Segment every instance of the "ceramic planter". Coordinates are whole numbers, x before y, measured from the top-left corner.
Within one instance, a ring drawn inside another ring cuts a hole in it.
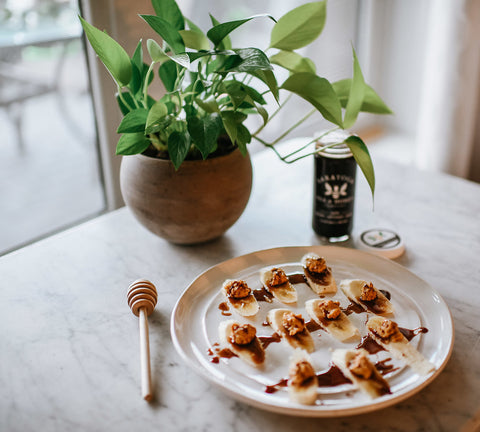
[[[123,156],[120,173],[120,184],[124,201],[141,224],[157,235],[173,243],[180,244],[192,244],[204,242],[218,237],[234,224],[245,209],[251,192],[252,180],[252,168],[250,156],[242,156],[238,149],[229,154],[205,160],[183,162],[177,172],[171,161],[141,155]]]

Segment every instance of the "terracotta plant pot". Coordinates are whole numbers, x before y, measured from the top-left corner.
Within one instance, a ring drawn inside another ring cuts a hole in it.
[[[173,243],[180,244],[192,244],[204,242],[218,237],[234,224],[245,209],[251,192],[252,180],[252,168],[250,156],[243,157],[238,149],[227,155],[200,161],[184,161],[177,172],[171,161],[141,155],[123,156],[120,173],[120,184],[124,201],[141,224],[157,235]]]

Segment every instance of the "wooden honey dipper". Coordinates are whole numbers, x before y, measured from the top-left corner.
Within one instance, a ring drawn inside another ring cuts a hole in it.
[[[139,317],[140,352],[141,372],[141,386],[143,398],[148,401],[152,400],[151,380],[150,359],[148,324],[147,316],[152,313],[157,302],[157,292],[153,283],[147,280],[140,279],[133,282],[129,287],[127,295],[128,304],[134,314]]]

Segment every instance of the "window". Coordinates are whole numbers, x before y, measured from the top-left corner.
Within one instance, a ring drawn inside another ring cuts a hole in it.
[[[1,25],[0,38],[0,128],[1,132],[0,179],[0,254],[105,211],[105,200],[101,178],[94,118],[80,28],[77,18],[78,8],[76,3],[59,0],[12,0],[6,2],[0,14]]]

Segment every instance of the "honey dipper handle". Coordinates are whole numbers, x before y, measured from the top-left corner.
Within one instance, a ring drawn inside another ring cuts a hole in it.
[[[141,308],[139,311],[139,325],[140,347],[141,375],[141,385],[142,397],[147,401],[151,401],[152,399],[151,381],[150,358],[149,342],[148,323],[147,316],[145,308]]]

